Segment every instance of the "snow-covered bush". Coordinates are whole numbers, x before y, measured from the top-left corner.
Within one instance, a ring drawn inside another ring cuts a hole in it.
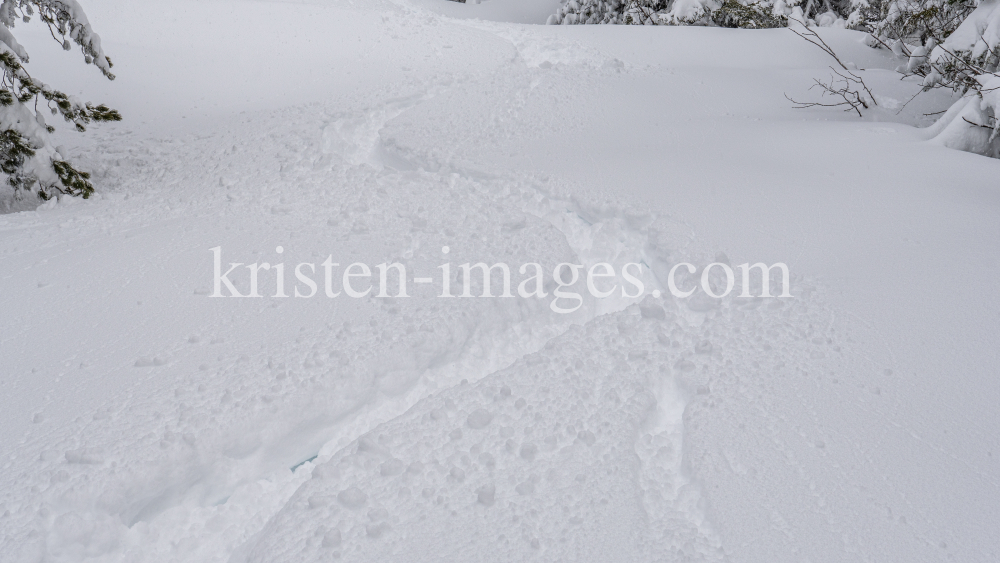
[[[903,74],[920,77],[923,89],[944,88],[950,89],[962,96],[931,128],[932,138],[945,146],[1000,158],[1000,77],[997,73],[1000,56],[1000,0],[890,0],[881,5],[879,19],[871,23],[870,46],[889,48],[896,56],[907,59]]]
[[[83,10],[76,0],[3,0],[0,10],[0,68],[4,76],[0,88],[0,166],[17,198],[30,191],[45,200],[56,194],[63,194],[87,197],[94,191],[88,173],[76,170],[52,144],[49,135],[55,129],[45,121],[45,110],[72,123],[79,132],[91,121],[117,121],[122,118],[118,112],[105,106],[86,103],[55,89],[30,75],[24,67],[29,60],[28,53],[10,31],[18,20],[27,23],[36,14],[49,29],[53,37],[68,51],[74,42],[81,49],[86,63],[95,65],[108,79],[114,80],[111,62],[102,49],[100,37],[94,32]]]
[[[953,148],[1000,158],[1000,76],[997,72],[1000,61],[1000,0],[983,0],[952,33],[942,40],[932,36],[925,45],[912,50],[908,66],[909,71],[924,76],[923,84],[925,88],[948,87],[964,95],[935,125],[936,141]]]
[[[810,24],[824,26],[845,26],[845,18],[855,9],[849,0],[566,0],[556,13],[549,17],[548,24],[627,24],[650,25],[705,25],[756,29],[786,26],[788,16],[807,19]]]
[[[977,0],[856,0],[856,5],[851,17],[855,27],[871,31],[878,37],[904,40],[911,43],[923,44],[931,37],[943,38],[951,34],[975,8]]]
[[[737,0],[724,0],[720,6],[711,13],[712,21],[722,27],[750,29],[758,29],[784,27],[788,25],[788,16],[783,9],[775,10],[773,5],[768,5],[761,2],[743,3]]]
[[[547,24],[641,24],[654,25],[659,23],[659,16],[666,7],[667,0],[566,0],[557,12],[548,18]]]

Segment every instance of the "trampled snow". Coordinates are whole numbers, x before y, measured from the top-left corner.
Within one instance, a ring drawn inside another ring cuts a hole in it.
[[[134,2],[92,1],[84,5],[118,76],[112,83],[53,44],[41,26],[18,26],[18,39],[33,56],[28,70],[70,93],[120,109],[125,121],[76,134],[55,123],[67,156],[93,172],[99,198],[67,199],[0,217],[0,405],[0,560],[21,562],[594,561],[994,561],[1000,551],[1000,434],[998,366],[998,162],[928,142],[934,117],[954,100],[939,91],[910,99],[920,88],[893,71],[907,61],[864,46],[860,32],[826,29],[819,32],[871,85],[878,103],[864,118],[829,108],[794,109],[786,98],[817,100],[811,83],[830,74],[828,56],[785,30],[618,26],[542,26],[554,3],[498,0],[466,5],[431,0]],[[290,293],[295,263],[401,263],[414,276],[439,276],[439,265],[464,263],[643,264],[644,296],[586,297],[574,314],[555,313],[549,299],[437,297],[441,288],[410,283],[410,297],[276,298],[273,272],[261,272],[260,299],[212,298],[214,247],[226,262],[286,264]],[[672,298],[665,283],[671,266],[787,262],[792,298]]]

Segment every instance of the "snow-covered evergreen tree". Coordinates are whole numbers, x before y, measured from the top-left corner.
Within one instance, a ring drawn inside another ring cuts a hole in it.
[[[88,197],[94,192],[88,173],[76,170],[52,144],[49,135],[55,129],[46,122],[44,114],[46,110],[52,115],[60,115],[82,132],[91,121],[117,121],[122,118],[118,112],[105,106],[86,103],[55,89],[30,75],[24,66],[29,60],[28,54],[11,32],[17,21],[27,23],[35,15],[49,28],[53,38],[67,50],[72,49],[74,43],[80,48],[87,64],[93,64],[109,79],[114,80],[111,62],[102,49],[100,37],[94,32],[82,8],[76,0],[3,0],[0,9],[0,66],[4,77],[0,89],[0,166],[16,196],[31,192],[44,199],[60,194]]]

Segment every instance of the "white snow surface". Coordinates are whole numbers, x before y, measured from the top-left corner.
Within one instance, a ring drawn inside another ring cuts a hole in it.
[[[464,5],[426,0],[199,1],[94,0],[85,5],[119,76],[113,83],[60,50],[38,25],[20,25],[17,37],[33,55],[29,70],[73,94],[121,109],[125,121],[57,135],[67,157],[93,172],[99,197],[63,200],[0,217],[0,560],[16,562],[625,561],[841,562],[996,561],[1000,555],[999,293],[1000,162],[929,143],[931,114],[955,101],[939,91],[908,101],[920,88],[891,71],[905,62],[864,46],[861,33],[825,28],[821,35],[860,70],[880,104],[861,119],[833,109],[794,110],[782,94],[809,100],[812,77],[826,78],[830,60],[786,30],[750,31],[681,27],[541,26],[553,3],[503,0]],[[666,290],[665,272],[676,262],[786,262],[793,273],[791,299],[590,299],[573,315],[554,314],[543,299],[442,299],[414,287],[410,298],[211,299],[213,246],[230,262],[404,262],[411,272],[434,272],[441,262],[644,263],[646,291]]]

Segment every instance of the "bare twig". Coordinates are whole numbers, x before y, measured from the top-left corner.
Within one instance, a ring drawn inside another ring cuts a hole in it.
[[[872,105],[877,105],[874,95],[860,76],[856,74],[842,62],[835,52],[815,31],[809,28],[799,20],[790,17],[790,20],[800,23],[804,31],[800,31],[791,26],[787,28],[801,38],[818,47],[835,60],[843,70],[842,72],[830,66],[831,70],[839,79],[831,75],[829,82],[824,82],[818,79],[814,79],[815,84],[809,89],[820,88],[822,96],[831,96],[838,97],[842,100],[833,103],[811,102],[799,102],[786,95],[785,97],[794,103],[796,109],[802,109],[810,107],[836,107],[847,106],[844,111],[854,111],[862,118],[862,109],[868,109]]]
[[[978,127],[984,128],[991,131],[994,131],[994,127],[992,127],[988,125],[976,123],[972,121],[971,121],[967,118],[963,117],[963,120],[967,123],[973,126]]]
[[[876,104],[870,92],[864,85],[860,78],[849,71],[847,75],[841,73],[831,66],[831,70],[841,79],[837,80],[832,74],[829,82],[824,82],[818,79],[814,79],[815,84],[809,89],[820,88],[822,96],[831,96],[838,97],[842,100],[830,103],[816,102],[802,102],[785,95],[786,99],[795,104],[795,109],[802,109],[812,107],[836,107],[847,106],[844,111],[855,111],[861,118],[862,114],[861,109],[868,109],[870,104]],[[869,95],[868,100],[856,87],[859,82]]]
[[[905,102],[896,113],[896,115],[899,115],[909,104],[911,102],[921,93],[921,91],[917,91],[906,103]]]
[[[794,18],[788,20],[798,22],[806,32],[801,32],[790,26],[787,28],[801,38],[817,46],[829,55],[846,71],[851,71],[839,58],[830,46],[814,31],[809,28],[801,21]]]

